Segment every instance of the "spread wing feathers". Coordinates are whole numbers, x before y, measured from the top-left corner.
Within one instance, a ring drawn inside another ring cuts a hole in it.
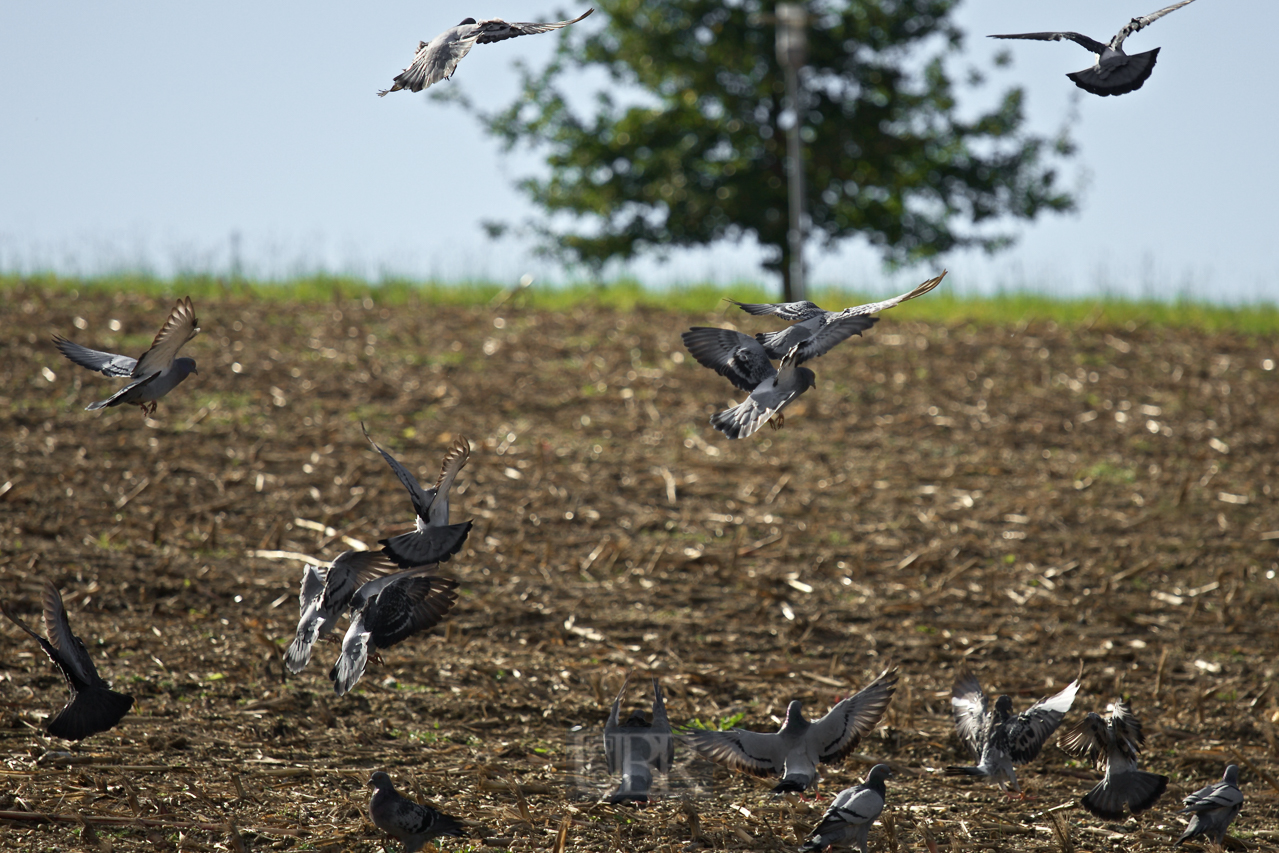
[[[856,748],[862,738],[868,734],[880,720],[894,694],[899,673],[895,668],[883,672],[873,681],[855,694],[836,704],[826,715],[812,723],[807,736],[814,739],[818,745],[818,760],[823,763],[832,763],[842,760]]]
[[[560,29],[582,20],[594,12],[593,7],[575,19],[549,23],[535,23],[509,22],[499,19],[482,20],[476,24],[478,43],[484,44],[526,35],[538,34]]]
[[[55,663],[62,669],[73,689],[77,691],[95,687],[107,687],[98,673],[84,644],[71,630],[66,612],[58,589],[52,581],[44,580],[42,596],[44,611],[43,616],[50,645],[56,650],[57,656],[51,655]]]
[[[189,296],[178,302],[154,340],[150,349],[139,358],[133,376],[144,376],[156,371],[164,370],[171,366],[181,348],[200,331],[191,300]]]
[[[748,392],[752,391],[763,381],[777,372],[764,349],[756,339],[736,330],[709,327],[694,327],[681,334],[683,342],[698,363],[728,378],[738,389]]]
[[[362,422],[361,428],[366,438],[372,446],[384,459],[409,493],[417,516],[424,520],[428,517],[429,510],[436,494],[435,489],[424,490],[413,475],[390,454],[374,441],[368,433]]]
[[[437,494],[447,494],[455,479],[469,459],[470,451],[469,441],[463,437],[458,437],[450,447],[443,460],[440,475],[436,483]]]
[[[606,763],[609,775],[615,775],[621,771],[621,756],[617,738],[620,728],[620,706],[630,681],[631,673],[628,672],[618,693],[611,707],[609,716],[606,722],[604,730],[604,738]]]
[[[153,382],[161,376],[161,370],[156,371],[122,387],[105,400],[92,403],[86,406],[86,410],[94,411],[131,401],[137,392]]]
[[[77,741],[112,728],[131,710],[134,700],[132,696],[114,691],[106,687],[91,687],[76,693],[72,699],[54,719],[47,724],[47,729],[51,735],[69,740]]]
[[[1047,740],[1057,728],[1072,705],[1079,686],[1077,681],[1072,681],[1065,689],[1051,697],[1038,701],[1028,709],[1009,720],[1006,731],[1009,748],[1009,756],[1015,765],[1031,761],[1036,757]]]
[[[1062,750],[1075,757],[1092,762],[1097,769],[1104,772],[1107,764],[1111,737],[1106,725],[1099,714],[1090,711],[1086,717],[1061,735],[1058,744]]]
[[[61,336],[55,335],[52,340],[60,353],[74,364],[114,378],[131,376],[138,363],[136,359],[127,356],[94,350],[75,343]]]
[[[1096,54],[1101,55],[1106,51],[1107,45],[1076,32],[1062,31],[1064,32],[1045,32],[1014,34],[999,34],[987,36],[991,38],[1054,41],[1069,40]]]
[[[368,604],[362,614],[364,629],[370,633],[373,645],[380,649],[389,648],[417,633],[428,630],[441,622],[456,601],[457,580],[435,576],[418,576],[408,578],[390,585]]]
[[[833,315],[808,338],[798,345],[800,363],[816,358],[830,351],[833,347],[854,335],[860,335],[864,331],[872,327],[879,319],[878,317],[854,314],[855,315]]]
[[[650,732],[665,738],[658,746],[664,746],[655,765],[660,772],[667,773],[673,764],[675,743],[665,707],[663,692],[655,676],[652,680],[654,694]]]
[[[452,76],[462,58],[466,56],[477,42],[474,35],[460,38],[443,38],[420,45],[412,63],[393,79],[393,85],[390,89],[378,91],[378,95],[383,96],[392,91],[407,89],[412,92],[418,92]]]
[[[383,553],[399,566],[405,568],[446,561],[463,547],[472,526],[472,520],[456,524],[429,526],[420,524],[414,531],[378,541],[383,547]]]
[[[318,566],[307,564],[304,569],[299,598],[300,618],[295,637],[286,650],[284,655],[286,665],[290,671],[296,674],[302,670],[310,660],[313,645],[318,640],[322,626],[325,621],[321,608],[325,587],[325,570]]]
[[[681,739],[701,755],[714,763],[756,776],[765,777],[779,775],[784,769],[787,746],[776,733],[758,733],[735,728],[728,731],[718,731],[688,727],[681,732]]]
[[[874,314],[894,307],[902,302],[911,300],[928,293],[935,289],[942,281],[948,273],[948,270],[943,270],[942,274],[926,281],[910,291],[882,301],[851,307],[835,313],[835,317],[842,317],[866,315]]]
[[[1123,820],[1125,804],[1134,815],[1150,808],[1166,790],[1169,777],[1138,770],[1130,770],[1122,773],[1109,774],[1082,798],[1080,802],[1089,812],[1105,820]]]
[[[1106,96],[1126,94],[1139,89],[1153,72],[1160,48],[1142,53],[1112,57],[1104,63],[1067,75],[1078,87],[1095,95]]]
[[[785,303],[761,304],[742,303],[728,298],[727,301],[737,306],[747,313],[758,316],[773,315],[787,322],[798,322],[823,316],[830,313],[810,301],[802,301]]]
[[[1182,1],[1145,16],[1132,18],[1116,35],[1111,44],[1112,48],[1118,50],[1127,37],[1143,29],[1160,18],[1188,4],[1194,0],[1180,0]]]
[[[980,759],[984,742],[987,723],[989,717],[988,700],[984,694],[976,677],[966,669],[962,669],[953,688],[951,701],[953,717],[959,737],[975,759]]]
[[[797,367],[798,351],[796,346],[784,357],[776,376],[759,384],[742,403],[734,407],[715,414],[709,419],[712,427],[722,432],[730,439],[740,439],[751,435],[757,431],[768,421],[815,383],[815,376],[811,370],[805,367]]]

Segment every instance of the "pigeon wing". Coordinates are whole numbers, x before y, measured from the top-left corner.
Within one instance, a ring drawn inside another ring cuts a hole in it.
[[[1092,762],[1098,770],[1104,772],[1108,761],[1110,738],[1106,724],[1098,714],[1090,712],[1085,718],[1063,733],[1059,738],[1058,744],[1061,749],[1072,756]]]
[[[300,617],[295,637],[286,650],[284,655],[286,665],[290,671],[296,674],[302,670],[310,660],[312,648],[318,638],[323,619],[320,609],[320,603],[325,591],[325,569],[315,565],[307,564],[304,569],[299,597]]]
[[[1014,764],[1022,764],[1033,760],[1069,711],[1079,686],[1077,681],[1073,681],[1064,689],[1054,696],[1038,701],[1028,709],[1010,720],[1006,731],[1010,757]]]
[[[856,748],[862,738],[868,734],[880,720],[895,691],[898,674],[896,668],[882,672],[876,679],[856,693],[835,705],[826,715],[812,723],[806,736],[818,744],[818,760],[823,763],[833,763],[842,760]]]
[[[476,43],[478,34],[472,24],[452,28],[429,42],[421,42],[411,64],[394,77],[392,87],[376,92],[380,98],[391,92],[407,89],[412,92],[418,92],[452,76],[460,60],[465,57]]]
[[[718,731],[688,727],[679,734],[682,740],[704,757],[713,762],[742,772],[761,777],[776,776],[784,769],[787,746],[776,733],[758,733],[735,728],[728,731]]]
[[[581,21],[595,11],[591,8],[586,12],[574,19],[549,23],[506,22],[500,19],[492,19],[479,22],[475,25],[478,31],[477,40],[481,45],[521,36],[543,33],[563,28]]]
[[[922,283],[911,291],[877,302],[851,307],[836,313],[842,317],[875,314],[926,294],[938,287],[949,271],[944,269],[942,274]]]
[[[414,476],[391,455],[373,440],[361,422],[363,433],[372,446],[384,459],[409,493],[417,516],[424,521],[428,516],[430,506],[434,499],[435,493],[434,489],[428,491],[423,489]]]
[[[614,775],[621,772],[620,737],[620,707],[629,683],[631,673],[628,672],[619,691],[611,707],[610,712],[604,728],[604,740],[606,763],[609,774]]]
[[[758,316],[772,315],[788,322],[798,322],[823,316],[830,313],[810,301],[802,301],[783,303],[762,304],[742,303],[728,298],[727,301],[737,306],[747,313]]]
[[[740,390],[751,392],[765,379],[776,374],[776,370],[771,363],[763,347],[755,338],[735,330],[709,327],[694,327],[681,334],[682,341],[698,363],[726,377]]]
[[[200,331],[191,300],[189,296],[178,302],[154,340],[150,349],[139,358],[133,373],[134,377],[140,377],[169,368],[173,363],[180,349]]]
[[[1077,72],[1066,74],[1079,88],[1099,96],[1106,96],[1126,94],[1139,89],[1151,75],[1155,66],[1160,47],[1143,53],[1120,55],[1105,62]]]
[[[1117,747],[1123,751],[1125,755],[1134,761],[1144,746],[1145,742],[1145,735],[1141,724],[1128,705],[1121,701],[1116,701],[1112,706],[1110,722],[1110,728]]]
[[[872,327],[878,321],[878,317],[863,315],[833,315],[815,331],[813,335],[799,344],[799,364],[825,354],[837,344]]]
[[[58,589],[52,581],[45,580],[43,586],[44,621],[50,644],[59,653],[54,659],[66,676],[73,689],[77,691],[93,687],[106,687],[105,683],[100,677],[84,644],[71,630],[66,612]]]
[[[1188,4],[1194,0],[1180,0],[1182,1],[1145,16],[1135,17],[1118,32],[1111,44],[1112,48],[1116,50],[1120,48],[1127,37],[1143,29],[1160,18]]]
[[[976,677],[966,669],[962,669],[953,688],[951,701],[953,717],[959,737],[975,759],[979,760],[983,749],[987,722],[990,715],[987,698],[984,694]]]
[[[1107,50],[1107,45],[1076,32],[1064,31],[1060,32],[1045,32],[1014,34],[999,34],[987,36],[991,38],[1054,41],[1069,40],[1098,55],[1102,55]]]
[[[134,697],[111,690],[98,674],[83,642],[72,633],[60,594],[52,581],[45,580],[43,594],[44,618],[50,643],[58,652],[57,657],[51,656],[67,678],[72,690],[72,699],[54,719],[47,723],[46,728],[53,736],[77,741],[114,727],[132,707]]]
[[[75,343],[63,337],[55,335],[52,340],[60,353],[74,364],[114,378],[131,376],[138,363],[136,359],[127,356],[94,350]]]
[[[364,623],[376,648],[383,649],[393,646],[413,635],[429,629],[441,622],[456,601],[457,580],[436,576],[417,576],[402,580],[389,586],[371,602],[365,610]]]
[[[364,612],[359,612],[353,619],[344,637],[338,660],[330,670],[329,677],[333,682],[336,695],[342,696],[355,685],[363,674],[367,661],[368,647],[371,635],[364,625]]]

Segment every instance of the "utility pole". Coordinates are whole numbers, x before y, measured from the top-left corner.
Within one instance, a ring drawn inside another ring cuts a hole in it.
[[[804,177],[800,131],[802,110],[802,94],[799,82],[799,72],[806,60],[808,12],[801,3],[779,3],[776,7],[776,51],[778,60],[784,69],[786,93],[791,115],[791,123],[787,130],[789,217],[788,241],[790,256],[788,284],[783,297],[787,301],[800,301],[806,298],[805,275],[803,254],[806,232]]]

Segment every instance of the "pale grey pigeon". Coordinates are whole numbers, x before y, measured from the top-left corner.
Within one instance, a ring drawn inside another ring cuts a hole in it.
[[[304,569],[299,600],[301,614],[295,638],[285,652],[286,667],[295,674],[301,671],[310,660],[313,645],[332,631],[341,615],[346,611],[358,587],[378,577],[388,574],[395,566],[381,553],[368,551],[344,551],[326,567],[307,564]]]
[[[363,674],[370,651],[389,648],[414,635],[430,629],[441,622],[456,601],[457,580],[422,573],[427,569],[416,569],[375,579],[357,589],[350,601],[351,623],[345,635],[338,660],[329,673],[337,695],[342,696],[351,689]]]
[[[1039,700],[1021,714],[1013,714],[1012,698],[1006,694],[999,696],[992,711],[975,675],[962,669],[953,688],[951,701],[954,720],[961,740],[978,762],[977,766],[947,766],[944,775],[991,777],[1003,791],[1009,788],[1020,794],[1014,766],[1032,761],[1069,711],[1079,687],[1077,679],[1051,698]]]
[[[57,335],[52,338],[56,347],[69,360],[78,365],[113,378],[127,377],[133,380],[107,399],[87,405],[86,410],[94,410],[126,404],[138,404],[144,415],[153,414],[158,406],[157,401],[182,382],[190,373],[198,373],[195,360],[188,357],[176,358],[180,349],[201,331],[189,296],[178,302],[148,350],[139,359],[90,349]]]
[[[674,740],[664,704],[662,691],[656,678],[652,678],[653,696],[651,720],[646,718],[643,712],[636,710],[624,721],[620,721],[620,706],[630,681],[629,672],[614,702],[604,729],[604,745],[607,767],[610,774],[623,776],[619,787],[609,798],[609,803],[647,802],[654,769],[664,774],[669,772],[674,756]]]
[[[756,338],[769,358],[779,358],[797,348],[795,363],[802,364],[827,353],[836,345],[855,334],[859,335],[878,321],[873,315],[930,292],[938,286],[948,273],[944,270],[942,274],[923,283],[911,291],[886,300],[848,308],[836,312],[828,311],[808,301],[768,304],[752,304],[728,300],[751,315],[772,315],[793,324],[780,332],[757,334]]]
[[[1226,767],[1221,781],[1208,785],[1189,795],[1183,800],[1184,808],[1178,813],[1191,815],[1190,822],[1176,842],[1177,846],[1192,838],[1203,835],[1222,845],[1230,824],[1241,811],[1243,802],[1242,794],[1238,787],[1238,766],[1231,764]]]
[[[1096,63],[1090,68],[1066,75],[1080,88],[1098,96],[1122,95],[1139,89],[1152,74],[1160,48],[1137,54],[1127,54],[1121,49],[1125,39],[1167,14],[1188,4],[1194,0],[1184,0],[1143,17],[1134,17],[1105,45],[1079,33],[1067,31],[993,35],[988,37],[1002,39],[1053,40],[1070,40],[1097,55]]]
[[[1063,750],[1074,757],[1091,761],[1098,770],[1104,773],[1103,779],[1081,799],[1081,805],[1091,813],[1105,820],[1117,821],[1124,819],[1125,804],[1133,815],[1152,807],[1168,785],[1168,776],[1138,770],[1138,756],[1145,742],[1142,726],[1127,704],[1119,699],[1110,706],[1108,721],[1093,711],[1060,737],[1058,743]]]
[[[881,813],[886,799],[885,780],[893,775],[888,765],[878,764],[872,767],[863,783],[841,791],[826,812],[820,824],[808,835],[807,840],[799,849],[803,853],[825,850],[830,847],[850,848],[856,845],[862,853],[867,853],[869,828]]]
[[[885,671],[860,691],[838,703],[822,718],[809,722],[803,715],[801,701],[790,702],[782,728],[777,733],[759,733],[736,728],[725,731],[690,728],[682,729],[680,737],[699,753],[711,761],[739,771],[762,777],[781,776],[782,780],[773,790],[774,794],[805,791],[817,777],[817,763],[835,764],[850,754],[879,721],[893,696],[897,680],[897,669]]]
[[[593,8],[575,19],[551,23],[513,23],[498,19],[478,21],[468,16],[460,24],[443,32],[429,42],[421,42],[411,64],[393,79],[392,88],[377,91],[378,96],[405,89],[418,92],[442,80],[451,78],[458,64],[476,44],[486,44],[526,35],[538,34],[560,29],[580,21],[594,12]]]
[[[42,594],[47,641],[13,614],[6,606],[0,605],[0,611],[16,625],[36,640],[65,677],[71,692],[71,699],[58,715],[46,724],[46,729],[56,737],[77,741],[112,728],[129,712],[134,701],[132,696],[113,691],[100,676],[84,643],[71,630],[61,595],[52,581],[44,580]]]
[[[739,389],[750,392],[746,400],[739,405],[711,416],[711,425],[731,439],[743,438],[752,434],[771,419],[774,429],[785,423],[782,410],[801,394],[815,384],[815,375],[809,368],[797,367],[793,352],[782,359],[781,369],[774,368],[763,348],[754,338],[735,330],[707,327],[693,327],[681,335],[687,349],[699,363],[725,376]]]
[[[443,461],[440,475],[435,485],[429,489],[423,489],[413,475],[390,454],[375,442],[361,424],[365,437],[388,464],[409,493],[416,515],[414,531],[378,541],[384,554],[402,569],[446,561],[461,549],[472,526],[471,520],[450,526],[448,496],[454,480],[469,459],[469,441],[463,437],[454,441]]]
[[[388,774],[380,771],[372,774],[368,784],[376,790],[369,804],[369,815],[376,827],[403,842],[405,853],[414,853],[422,848],[427,841],[440,836],[463,837],[464,833],[462,825],[454,818],[428,806],[422,805],[404,798],[397,793]]]

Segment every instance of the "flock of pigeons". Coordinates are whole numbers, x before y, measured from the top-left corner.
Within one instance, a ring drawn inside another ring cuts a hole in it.
[[[299,673],[308,665],[316,642],[330,637],[344,613],[349,622],[329,678],[338,697],[350,691],[363,675],[369,658],[441,623],[457,601],[457,580],[439,575],[439,567],[462,549],[472,522],[450,523],[449,492],[471,454],[469,441],[458,438],[445,455],[436,484],[427,489],[365,430],[364,434],[408,492],[415,516],[413,528],[379,540],[379,551],[344,551],[326,565],[304,565],[297,632],[283,656],[290,673]],[[748,774],[779,779],[773,794],[804,793],[818,779],[818,765],[841,763],[877,725],[896,691],[897,670],[889,669],[815,721],[806,719],[800,701],[792,701],[777,733],[670,725],[660,685],[654,677],[651,715],[636,710],[624,721],[619,714],[630,680],[629,673],[604,725],[604,752],[609,773],[621,779],[610,803],[647,802],[655,773],[668,774],[679,742],[714,763]],[[732,440],[750,436],[766,423],[781,427],[784,409],[815,383],[815,373],[803,365],[877,323],[877,313],[933,291],[948,273],[944,272],[889,300],[829,312],[810,302],[736,305],[750,315],[776,317],[791,324],[781,331],[750,335],[731,329],[694,326],[681,336],[692,357],[749,395],[742,403],[712,416],[711,425]],[[1022,795],[1014,767],[1034,760],[1070,711],[1079,681],[1015,714],[1010,696],[1000,695],[992,707],[973,674],[961,670],[952,691],[952,711],[957,733],[976,764],[945,767],[946,776],[986,777],[1011,794]],[[1091,762],[1104,777],[1079,802],[1089,813],[1111,821],[1148,810],[1166,790],[1168,777],[1137,769],[1145,734],[1129,704],[1117,699],[1104,717],[1092,712],[1060,737],[1058,744],[1068,754]],[[1,604],[4,615],[35,639],[66,677],[72,699],[46,726],[53,736],[77,741],[112,728],[133,708],[133,697],[111,690],[71,627],[57,586],[47,579],[42,586],[45,637]],[[93,350],[56,335],[53,344],[72,363],[129,382],[89,411],[133,403],[153,415],[159,400],[197,371],[195,361],[177,354],[201,330],[189,296],[177,303],[151,346],[139,359]],[[400,90],[419,91],[449,76],[474,45],[560,29],[590,16],[593,8],[577,18],[550,24],[468,19],[420,46],[412,62],[381,95]],[[1098,95],[1122,94],[1140,88],[1153,69],[1159,49],[1129,56],[1121,50],[1125,38],[1192,0],[1186,0],[1130,22],[1106,46],[1074,32],[1033,33],[992,37],[1074,41],[1099,55],[1095,67],[1068,75],[1078,86]],[[842,790],[799,850],[853,847],[867,851],[869,829],[884,807],[891,767],[876,763],[861,784]],[[400,796],[386,772],[373,773],[370,818],[413,853],[433,837],[465,834],[460,821]],[[1191,821],[1176,843],[1202,835],[1219,843],[1242,806],[1237,767],[1231,764],[1221,780],[1185,797],[1182,811]]]

